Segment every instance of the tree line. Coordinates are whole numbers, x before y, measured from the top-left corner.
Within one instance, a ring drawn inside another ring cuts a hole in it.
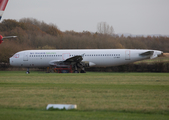
[[[31,18],[23,18],[18,21],[10,19],[4,20],[0,23],[0,34],[3,36],[19,36],[15,39],[9,39],[4,41],[0,46],[0,63],[5,62],[3,63],[7,63],[9,62],[9,58],[15,53],[22,50],[37,49],[151,49],[160,50],[164,52],[169,52],[169,37],[162,36],[156,37],[147,36],[147,37],[142,36],[134,37],[124,37],[123,35],[119,36],[118,36],[114,34],[105,34],[104,31],[100,30],[102,32],[97,32],[93,33],[88,31],[79,32],[71,31],[64,31],[59,30],[57,26],[53,24],[48,24],[42,21],[39,21],[35,19]],[[109,27],[110,31],[107,32],[113,33],[113,28]],[[99,29],[102,26],[98,26]]]

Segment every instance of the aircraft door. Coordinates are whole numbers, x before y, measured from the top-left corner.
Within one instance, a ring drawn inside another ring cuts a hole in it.
[[[28,61],[28,52],[25,52],[23,55],[23,61]]]
[[[130,60],[130,50],[126,50],[125,53],[125,60]]]

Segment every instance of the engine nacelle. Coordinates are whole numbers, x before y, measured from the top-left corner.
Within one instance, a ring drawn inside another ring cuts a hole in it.
[[[80,63],[85,67],[91,67],[96,65],[96,64],[92,62],[85,61]]]

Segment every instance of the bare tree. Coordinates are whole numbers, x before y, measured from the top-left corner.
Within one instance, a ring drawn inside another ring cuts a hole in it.
[[[106,22],[101,22],[97,24],[97,32],[102,34],[113,35],[114,33],[114,31],[113,26],[109,26]]]

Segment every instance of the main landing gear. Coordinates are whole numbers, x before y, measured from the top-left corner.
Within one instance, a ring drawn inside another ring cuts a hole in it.
[[[81,69],[80,73],[86,73],[85,69],[83,69],[85,68]]]
[[[29,69],[28,67],[27,70],[26,74],[30,74]]]
[[[77,70],[77,66],[81,69],[80,72],[81,73],[86,73],[85,68],[80,64],[76,64],[74,67],[75,71],[74,69],[74,73],[79,73],[78,68]]]
[[[80,70],[80,73],[86,73],[86,71],[84,70]],[[79,73],[79,71],[78,70],[74,70],[74,73]]]

